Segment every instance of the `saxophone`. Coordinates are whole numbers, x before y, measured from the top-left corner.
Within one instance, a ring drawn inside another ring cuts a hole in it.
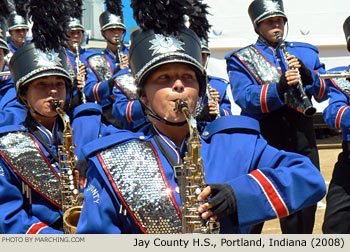
[[[206,186],[205,177],[202,158],[200,154],[201,138],[197,129],[197,123],[195,119],[189,111],[187,103],[183,101],[179,101],[177,105],[176,112],[182,112],[185,116],[189,126],[190,136],[187,145],[187,151],[183,160],[183,164],[177,167],[176,168],[176,175],[178,182],[180,191],[180,195],[182,203],[182,233],[200,233],[204,234],[219,233],[220,223],[215,221],[207,221],[201,218],[197,208],[204,203],[198,201],[197,197]]]
[[[60,171],[61,189],[62,200],[63,220],[63,227],[66,233],[71,234],[75,234],[77,225],[79,219],[82,207],[83,198],[83,194],[79,194],[78,184],[74,177],[73,171],[76,165],[76,157],[74,151],[76,146],[73,142],[73,131],[69,122],[69,118],[60,107],[63,102],[57,99],[53,99],[51,103],[52,108],[56,111],[61,118],[63,122],[64,126],[63,137],[63,145],[58,145],[58,151]]]
[[[81,66],[80,56],[79,45],[78,43],[74,43],[73,46],[75,47],[76,55],[75,61],[76,61],[77,76],[81,76],[83,78],[84,82],[84,87],[85,85],[85,76],[83,76],[80,72],[80,64]],[[84,92],[84,88],[83,87],[80,91],[82,96],[82,103],[86,103],[87,101],[86,102],[86,97]]]

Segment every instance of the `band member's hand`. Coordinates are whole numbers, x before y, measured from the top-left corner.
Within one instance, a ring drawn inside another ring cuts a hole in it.
[[[80,73],[79,71],[80,75],[81,75],[85,77],[87,74],[86,67],[84,63],[82,63],[79,65],[79,69]]]
[[[217,220],[217,219],[234,213],[237,211],[236,206],[236,198],[232,187],[228,184],[211,184],[202,191],[198,197],[198,201],[202,201],[208,198],[210,198],[208,202],[202,205],[198,209],[199,213],[201,213],[202,218],[205,219],[209,218],[213,221]]]
[[[124,69],[129,66],[129,64],[128,55],[123,55],[122,58],[122,64],[120,65],[120,69]]]
[[[220,102],[220,94],[215,88],[211,88],[210,91],[209,91],[213,99],[215,99],[219,104]]]
[[[76,84],[77,89],[82,90],[84,88],[85,82],[85,78],[82,76],[78,76],[76,77],[77,79],[77,86]]]
[[[208,103],[209,109],[209,114],[214,115],[216,115],[217,110],[219,110],[218,106],[217,105],[219,104],[213,101],[209,101]]]
[[[291,86],[299,83],[300,79],[300,75],[298,70],[296,69],[294,70],[289,70],[285,72],[285,77],[288,85]]]
[[[301,67],[299,69],[301,77],[303,84],[303,86],[310,85],[312,85],[313,81],[312,74],[310,70],[305,66],[303,62],[299,59],[299,60]]]
[[[86,173],[88,168],[88,165],[86,160],[84,158],[83,160],[79,160],[77,164],[75,169],[74,170],[74,176],[78,185],[79,185],[81,189],[84,189],[86,187],[87,183]]]
[[[287,64],[289,69],[296,68],[300,68],[301,66],[299,61],[298,58],[295,57],[297,56],[291,55],[288,58],[287,56],[287,60],[288,64]]]

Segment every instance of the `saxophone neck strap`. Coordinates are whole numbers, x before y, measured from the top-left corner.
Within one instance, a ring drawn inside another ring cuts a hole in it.
[[[46,151],[48,151],[52,158],[57,162],[59,162],[59,160],[57,156],[48,145],[39,131],[36,124],[34,122],[35,119],[33,119],[29,112],[28,114],[25,121],[28,129],[30,133],[36,137],[41,144],[42,144]]]

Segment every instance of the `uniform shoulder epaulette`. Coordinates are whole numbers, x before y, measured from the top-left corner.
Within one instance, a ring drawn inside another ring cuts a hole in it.
[[[252,134],[256,134],[254,135],[260,134],[260,129],[259,122],[256,120],[252,118],[244,116],[238,115],[239,116],[234,115],[230,116],[227,116],[219,118],[208,124],[205,128],[204,132],[208,132],[202,135],[203,140],[208,139],[215,134],[223,131],[227,131],[241,133]]]
[[[214,80],[223,82],[227,84],[229,84],[229,82],[225,79],[220,77],[214,76],[209,75],[209,77],[208,75],[209,80]]]
[[[235,54],[240,51],[244,50],[252,46],[252,45],[252,44],[245,47],[238,49],[232,51],[227,54],[226,53],[225,59],[228,59],[234,55],[232,54]]]
[[[309,48],[313,50],[318,53],[319,51],[317,47],[308,43],[300,42],[287,42],[287,45],[291,47],[302,47]]]
[[[97,57],[102,56],[105,54],[101,51],[96,51],[92,53],[86,58],[89,59],[90,59],[97,56]]]

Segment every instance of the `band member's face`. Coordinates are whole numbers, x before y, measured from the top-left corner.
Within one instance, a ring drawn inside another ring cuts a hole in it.
[[[66,97],[66,88],[65,81],[62,77],[56,76],[49,76],[47,77],[43,77],[35,80],[30,83],[25,94],[24,93],[23,98],[29,106],[39,113],[43,115],[48,117],[52,117],[58,114],[52,109],[50,101],[57,98],[57,99],[65,101]]]
[[[264,38],[270,42],[275,43],[277,43],[278,42],[276,38],[275,33],[278,32],[283,36],[285,21],[284,23],[284,19],[285,18],[277,16],[279,17],[272,17],[265,20],[264,20],[258,24],[258,31],[263,37]]]
[[[15,43],[18,46],[22,46],[26,39],[27,34],[28,30],[26,29],[18,29],[10,31],[10,36],[11,34],[12,39]]]
[[[107,41],[112,41],[115,45],[116,41],[116,37],[117,38],[121,41],[124,33],[124,30],[120,28],[111,28],[104,31],[104,35]]]
[[[5,63],[4,60],[5,53],[4,55],[4,50],[0,48],[0,71],[3,71]]]
[[[181,99],[188,103],[189,111],[194,112],[196,104],[199,99],[199,84],[195,73],[192,68],[185,64],[175,63],[171,63],[160,67],[149,76],[146,82],[141,99],[148,106],[158,115],[162,118],[172,122],[181,122],[185,120],[185,118],[182,113],[177,113],[173,110],[176,108],[176,102]]]
[[[67,42],[68,45],[71,50],[75,51],[74,46],[73,44],[76,43],[80,44],[78,45],[80,46],[83,40],[83,31],[81,30],[72,30],[68,32],[68,34],[70,38]]]

